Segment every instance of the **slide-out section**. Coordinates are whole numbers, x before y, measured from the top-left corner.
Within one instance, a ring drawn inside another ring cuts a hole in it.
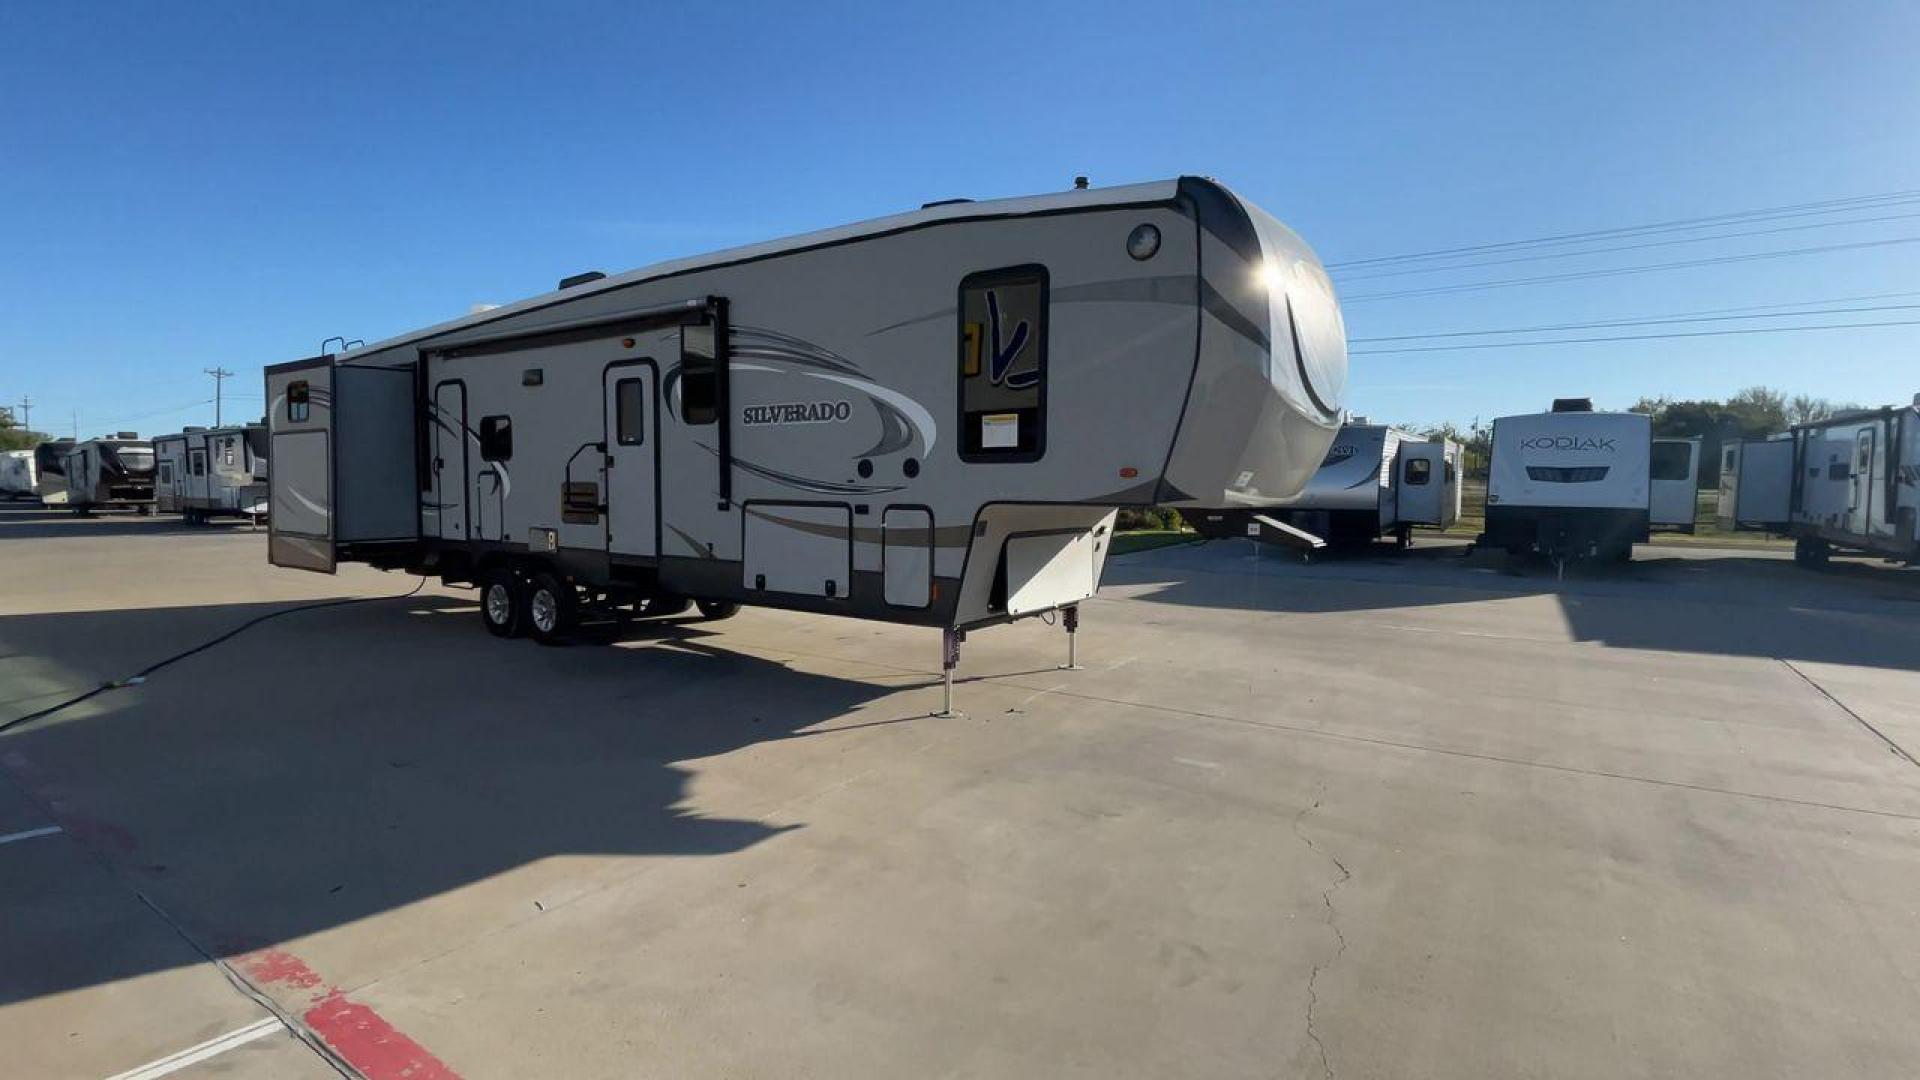
[[[415,386],[412,368],[339,366],[328,356],[269,367],[266,372],[269,440],[269,561],[275,565],[331,573],[338,562],[340,545],[369,542],[411,542],[418,534],[418,485],[415,464]]]

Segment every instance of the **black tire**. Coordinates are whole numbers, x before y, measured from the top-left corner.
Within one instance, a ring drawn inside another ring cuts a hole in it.
[[[1795,551],[1795,562],[1805,567],[1816,568],[1826,565],[1830,557],[1832,549],[1825,541],[1810,537],[1801,537],[1796,540]]]
[[[738,613],[740,606],[737,602],[702,599],[695,602],[703,620],[716,621],[730,618]]]
[[[484,573],[480,582],[480,613],[489,632],[496,636],[505,638],[518,637],[525,633],[527,621],[526,617],[525,586],[517,575],[506,569],[500,568]]]
[[[1412,526],[1408,525],[1401,525],[1396,528],[1394,536],[1394,542],[1397,549],[1405,551],[1413,546]]]
[[[564,640],[577,624],[579,603],[576,589],[547,571],[535,574],[526,587],[523,609],[527,633],[540,644],[555,644]]]

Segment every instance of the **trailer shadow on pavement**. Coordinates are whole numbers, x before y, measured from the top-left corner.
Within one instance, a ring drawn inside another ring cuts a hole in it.
[[[1543,628],[1578,641],[1617,648],[1711,654],[1920,670],[1920,574],[1868,560],[1840,560],[1813,572],[1776,553],[1641,546],[1630,564],[1574,564],[1561,575],[1548,563],[1510,561],[1503,553],[1473,552],[1458,544],[1348,553],[1309,562],[1235,540],[1158,549],[1114,561],[1107,575],[1107,585],[1139,585],[1134,598],[1158,603],[1293,614],[1418,610],[1530,597],[1552,598],[1565,625]]]
[[[198,947],[222,956],[300,939],[395,909],[424,906],[395,952],[434,949],[431,901],[472,883],[552,859],[554,868],[530,875],[524,896],[488,916],[502,923],[595,888],[596,875],[639,872],[615,859],[569,869],[565,855],[649,855],[691,858],[746,849],[802,824],[705,814],[688,800],[694,762],[775,741],[911,719],[858,717],[861,706],[925,676],[855,681],[806,672],[779,660],[709,647],[696,623],[636,623],[615,647],[548,648],[484,636],[470,600],[432,593],[296,613],[261,624],[216,648],[180,661],[138,686],[110,691],[55,715],[0,734],[0,786],[11,779],[176,923]],[[116,678],[286,604],[219,605],[0,617],[0,699],[18,699],[21,664],[65,675],[69,688]],[[112,931],[54,888],[0,883],[11,932],[0,936],[0,1004],[139,975],[178,953],[111,947]],[[0,710],[0,724],[44,704],[45,694]]]

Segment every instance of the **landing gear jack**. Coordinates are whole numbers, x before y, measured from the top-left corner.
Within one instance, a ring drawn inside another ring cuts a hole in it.
[[[1060,666],[1060,670],[1081,670],[1081,666],[1077,662],[1077,634],[1079,619],[1077,604],[1061,608],[1061,622],[1067,636],[1068,650],[1066,663]]]
[[[960,644],[965,640],[965,631],[943,627],[942,635],[943,706],[940,712],[933,714],[937,718],[963,718],[964,714],[955,711],[953,705],[953,688],[954,672],[958,665]]]

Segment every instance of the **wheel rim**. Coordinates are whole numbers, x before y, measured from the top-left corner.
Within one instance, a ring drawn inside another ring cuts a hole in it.
[[[496,625],[504,625],[509,622],[511,615],[511,596],[504,584],[495,583],[489,587],[486,596],[486,613],[489,620]]]
[[[549,633],[554,629],[557,620],[558,604],[556,598],[547,589],[538,589],[533,594],[530,609],[534,626],[543,633]]]

